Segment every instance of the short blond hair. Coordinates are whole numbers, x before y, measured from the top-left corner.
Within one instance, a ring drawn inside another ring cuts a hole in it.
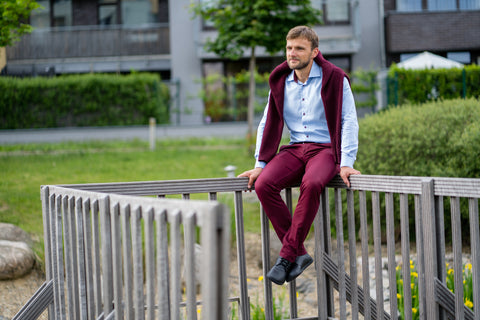
[[[307,26],[296,26],[289,31],[286,37],[286,40],[290,40],[294,39],[303,38],[307,40],[311,43],[312,47],[312,49],[318,48],[319,42],[318,36],[314,30]]]

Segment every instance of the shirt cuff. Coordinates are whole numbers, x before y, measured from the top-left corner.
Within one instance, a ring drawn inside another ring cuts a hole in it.
[[[353,168],[354,162],[355,162],[355,158],[353,158],[345,154],[342,154],[341,159],[340,167],[344,167],[344,166]]]
[[[256,159],[255,168],[259,167],[263,169],[266,165],[266,162],[257,160]]]

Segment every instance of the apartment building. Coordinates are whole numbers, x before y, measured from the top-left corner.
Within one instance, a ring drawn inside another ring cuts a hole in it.
[[[15,45],[6,49],[7,64],[3,74],[30,75],[47,75],[98,72],[128,73],[132,71],[158,72],[164,80],[170,80],[177,83],[178,94],[175,106],[180,109],[180,114],[172,113],[172,122],[184,124],[199,124],[203,122],[203,104],[196,94],[201,90],[200,78],[212,73],[230,75],[248,67],[248,55],[237,61],[226,60],[205,51],[203,46],[207,37],[215,37],[215,31],[206,22],[194,17],[189,9],[190,0],[40,0],[43,9],[31,13],[30,24],[36,28],[30,35],[26,35]],[[414,53],[429,50],[470,63],[478,61],[480,46],[480,0],[312,0],[312,5],[323,10],[323,25],[314,27],[320,38],[320,49],[325,57],[348,72],[358,69],[381,69]],[[257,64],[260,72],[269,71],[284,58],[282,53],[272,57],[261,48],[257,48]]]

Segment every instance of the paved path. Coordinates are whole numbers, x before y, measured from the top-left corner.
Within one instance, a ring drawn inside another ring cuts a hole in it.
[[[57,142],[74,141],[103,140],[122,140],[139,139],[149,141],[149,126],[129,126],[127,127],[97,127],[75,128],[35,129],[0,130],[0,145],[11,144]],[[196,137],[214,137],[237,138],[243,138],[247,135],[248,126],[246,122],[229,122],[227,123],[216,123],[207,125],[185,126],[158,125],[155,130],[156,139],[166,139]],[[253,126],[256,130],[257,123]]]

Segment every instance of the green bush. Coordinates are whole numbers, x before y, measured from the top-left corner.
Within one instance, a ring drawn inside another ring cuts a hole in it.
[[[383,175],[432,176],[464,177],[475,178],[480,178],[480,159],[479,155],[480,145],[480,101],[475,99],[456,99],[421,105],[406,105],[401,107],[391,108],[385,111],[365,118],[360,121],[359,140],[359,151],[357,157],[356,167],[365,174]]]
[[[78,126],[102,126],[147,124],[150,117],[155,117],[158,123],[164,123],[168,122],[169,91],[167,86],[161,83],[158,75],[147,74],[114,75],[98,74],[88,74],[84,75],[63,76],[52,78],[27,78],[23,79],[0,77],[0,129],[39,128]]]
[[[480,98],[480,66],[472,65],[465,66],[464,69],[452,68],[454,69],[434,69],[414,70],[399,68],[394,64],[390,69],[388,75],[388,105],[398,105],[411,103],[416,104],[439,99],[469,98],[471,97]]]

